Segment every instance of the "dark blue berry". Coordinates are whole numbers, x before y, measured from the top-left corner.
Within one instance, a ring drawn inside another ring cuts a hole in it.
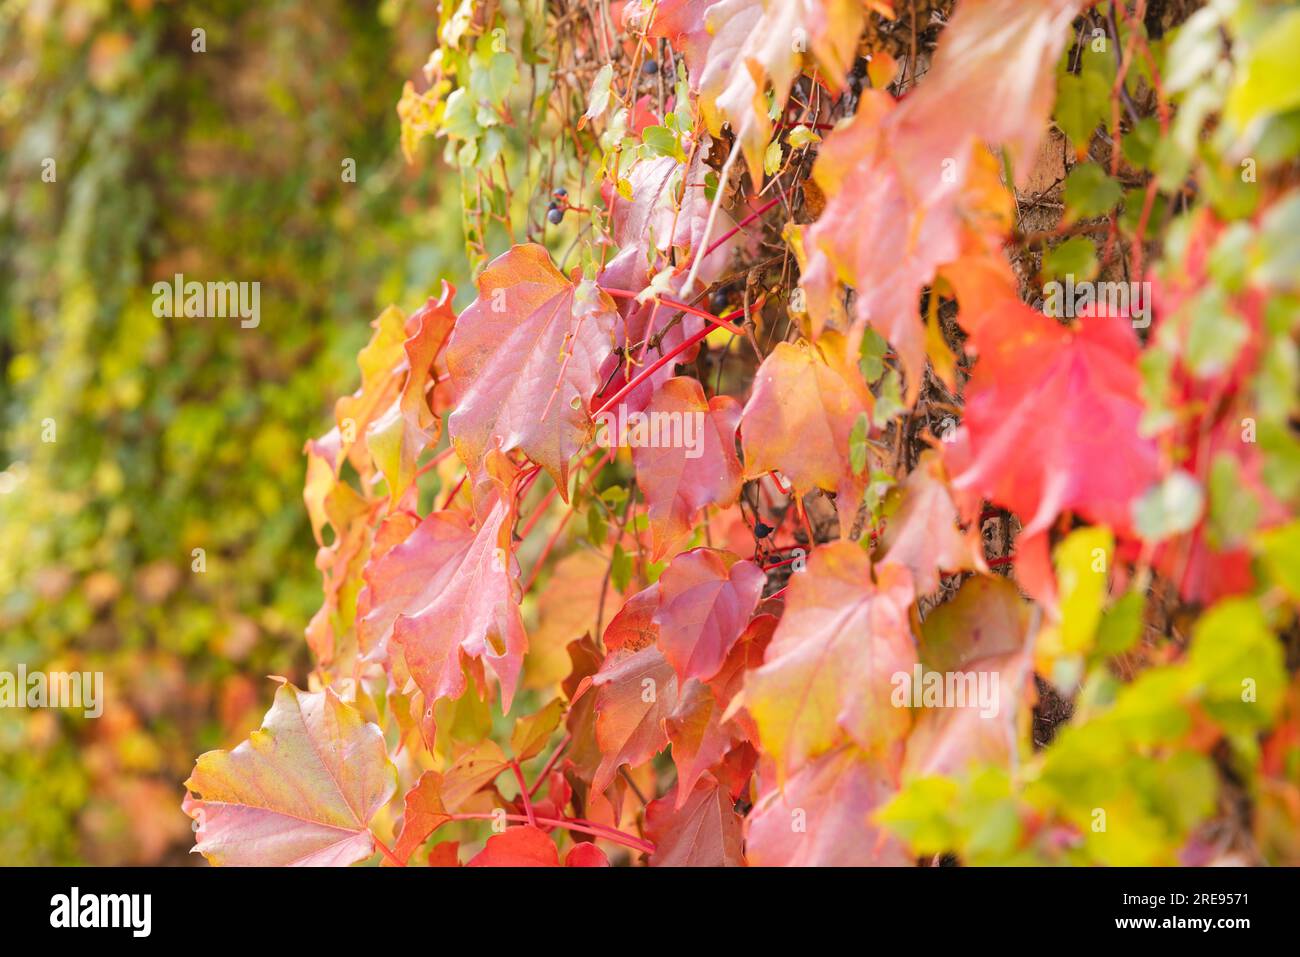
[[[557,207],[553,207],[548,210],[547,217],[548,221],[552,224],[557,225],[561,223],[564,217],[564,211]]]

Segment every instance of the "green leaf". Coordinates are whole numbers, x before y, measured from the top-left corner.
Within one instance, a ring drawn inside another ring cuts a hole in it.
[[[1044,257],[1042,273],[1045,279],[1054,279],[1072,275],[1079,281],[1091,280],[1097,273],[1097,252],[1095,244],[1087,237],[1071,237],[1047,252]]]
[[[862,474],[866,467],[867,461],[867,438],[869,430],[869,424],[866,412],[861,412],[855,421],[849,436],[849,448],[851,469],[855,476]]]
[[[1119,200],[1122,192],[1118,182],[1110,178],[1098,164],[1089,162],[1077,164],[1068,175],[1064,186],[1065,222],[1070,222],[1099,217],[1109,212]]]
[[[889,349],[888,342],[873,328],[869,326],[865,329],[860,346],[859,367],[865,381],[869,383],[874,383],[883,375],[884,369],[883,358]]]
[[[1133,504],[1133,516],[1137,532],[1148,542],[1156,543],[1191,530],[1199,520],[1204,506],[1204,496],[1200,484],[1186,471],[1179,469],[1151,488]]]

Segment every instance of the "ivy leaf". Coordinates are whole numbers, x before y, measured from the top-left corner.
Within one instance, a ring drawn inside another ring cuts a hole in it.
[[[837,508],[841,511],[841,534],[848,534],[865,481],[854,473],[849,454],[849,439],[858,416],[872,410],[872,399],[856,372],[838,361],[833,365],[814,349],[782,342],[769,354],[758,371],[750,397],[743,410],[741,430],[747,480],[757,478],[772,470],[781,471],[801,497],[816,488],[837,493]]]
[[[704,14],[706,31],[711,37],[696,83],[700,96],[700,109],[711,134],[719,137],[724,121],[731,126],[746,160],[755,189],[762,185],[765,152],[772,137],[772,123],[765,105],[767,87],[771,88],[773,108],[783,108],[792,85],[802,70],[801,50],[806,50],[820,67],[819,75],[833,87],[850,71],[865,21],[864,5],[856,0],[792,0],[771,4],[758,0],[718,0]]]
[[[1156,477],[1155,444],[1139,435],[1138,425],[1142,412],[1137,368],[1138,345],[1128,320],[1123,317],[1085,318],[1074,329],[1067,328],[1021,304],[1010,286],[999,296],[975,291],[973,275],[954,275],[958,297],[978,360],[969,381],[963,429],[969,434],[971,459],[952,482],[957,491],[972,491],[1019,514],[1025,523],[1021,536],[1033,536],[1045,530],[1063,510],[1076,510],[1091,520],[1120,530],[1130,527],[1130,504]]]
[[[392,629],[393,653],[400,649],[407,668],[425,696],[426,710],[422,725],[427,743],[434,741],[433,704],[441,698],[457,698],[464,692],[466,683],[461,658],[478,659],[494,673],[500,681],[503,711],[509,711],[527,646],[519,604],[518,569],[511,540],[516,502],[504,488],[486,511],[471,541],[445,565],[430,569],[443,584],[422,607],[411,604],[397,616]]]
[[[682,682],[693,676],[707,681],[717,674],[732,647],[741,636],[758,605],[766,579],[764,571],[752,561],[738,559],[732,554],[708,548],[696,548],[676,556],[658,581],[660,602],[653,621],[659,632],[659,646]]]
[[[679,801],[675,793],[676,787],[664,797],[650,803],[646,809],[646,831],[656,848],[649,860],[650,865],[656,867],[702,867],[741,866],[744,862],[742,847],[742,818],[734,811],[731,796],[710,776],[706,776],[697,783],[685,801]]]
[[[873,866],[912,866],[913,860],[898,840],[886,834],[871,821],[871,815],[894,795],[895,790],[886,767],[853,748],[845,747],[807,763],[780,787],[767,781],[746,823],[746,852],[750,866],[815,866],[838,867]]]
[[[570,281],[558,271],[542,245],[517,245],[488,264],[478,279],[479,296],[461,313],[446,348],[447,364],[458,402],[447,423],[457,453],[472,471],[481,470],[487,451],[519,449],[549,472],[567,502],[569,459],[580,449],[592,426],[587,407],[603,382],[599,369],[622,338],[622,321],[609,297],[586,280]]]
[[[655,447],[637,442],[631,451],[639,485],[646,497],[653,546],[651,556],[656,562],[689,537],[696,514],[707,505],[728,506],[734,504],[740,494],[742,470],[736,451],[736,435],[741,415],[739,403],[727,396],[718,396],[706,401],[701,383],[690,377],[676,377],[663,382],[644,411],[650,423],[682,423],[679,433],[660,425],[660,444]],[[665,430],[682,441],[662,442]]]
[[[675,709],[678,699],[678,678],[659,648],[652,646],[635,652],[621,651],[611,653],[591,681],[596,688],[596,737],[601,753],[601,760],[592,783],[594,792],[603,792],[623,764],[639,765],[663,749],[668,742],[662,723]]]
[[[1106,214],[1118,203],[1122,193],[1121,185],[1109,176],[1097,163],[1088,162],[1077,164],[1069,173],[1064,184],[1065,222],[1070,223],[1083,219],[1097,218]]]
[[[425,771],[416,783],[404,796],[404,813],[402,825],[393,848],[395,856],[405,864],[413,853],[435,830],[452,819],[442,801],[442,775],[434,771]]]
[[[507,828],[504,832],[489,837],[483,850],[468,862],[468,867],[560,867],[558,849],[546,832],[532,825],[521,825]]]
[[[901,485],[902,502],[897,512],[890,517],[881,538],[885,549],[883,561],[901,564],[911,570],[917,594],[929,594],[939,587],[939,573],[983,568],[983,544],[976,535],[963,533],[958,527],[957,509],[945,479],[942,460],[936,452],[926,451]]]
[[[775,760],[780,778],[813,757],[827,751],[847,737],[869,751],[884,750],[903,737],[910,725],[909,711],[890,706],[891,676],[898,671],[910,672],[917,659],[907,614],[914,593],[909,571],[898,565],[882,565],[875,569],[875,582],[869,557],[854,543],[836,542],[813,549],[806,571],[792,576],[784,613],[761,667],[747,674],[740,699],[757,724],[764,751]]]
[[[368,824],[396,790],[396,770],[388,759],[382,732],[329,690],[308,694],[283,681],[260,729],[232,751],[210,751],[199,757],[187,782],[183,810],[199,824],[195,849],[216,866],[345,866],[370,857],[376,849]]]

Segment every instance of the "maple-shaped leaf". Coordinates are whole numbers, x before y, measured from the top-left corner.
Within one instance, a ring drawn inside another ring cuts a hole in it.
[[[910,568],[918,594],[928,594],[939,588],[939,573],[983,568],[982,542],[977,531],[963,532],[958,526],[958,513],[947,485],[941,457],[932,450],[926,450],[900,487],[902,498],[898,511],[889,517],[882,536],[885,562],[895,562]]]
[[[631,449],[639,486],[646,496],[652,540],[652,560],[657,561],[689,537],[696,514],[707,505],[729,506],[739,498],[742,471],[735,442],[741,412],[739,404],[727,395],[706,399],[699,381],[690,377],[675,377],[662,384],[644,411],[644,422],[668,423],[658,427],[680,437],[682,441],[653,446],[636,442]],[[681,423],[679,431],[671,432],[672,423]]]
[[[622,764],[639,765],[663,749],[668,742],[662,723],[677,705],[679,679],[659,648],[651,646],[635,652],[621,651],[611,653],[591,681],[596,686],[595,733],[602,757],[592,782],[595,793],[604,792]]]
[[[404,797],[404,814],[402,826],[393,848],[395,856],[404,863],[408,861],[412,853],[439,827],[452,819],[442,801],[443,779],[437,771],[426,771]]]
[[[927,669],[942,672],[958,671],[980,659],[1007,655],[1020,650],[1028,643],[1032,621],[1031,606],[1020,594],[1015,584],[1008,579],[992,575],[977,575],[966,579],[953,597],[931,610],[922,624],[919,645],[921,660]]]
[[[767,780],[754,807],[746,821],[746,851],[750,866],[818,866],[822,867],[909,866],[914,863],[900,842],[871,821],[871,815],[897,792],[885,765],[850,746],[825,754],[802,767],[779,788],[775,781]]]
[[[382,732],[329,690],[306,694],[287,682],[281,684],[259,730],[231,751],[210,751],[200,756],[187,782],[183,811],[198,823],[195,849],[215,865],[252,866],[344,866],[371,857],[376,847],[368,825],[396,790],[396,770],[388,759]]]
[[[1031,656],[1022,650],[1005,655],[981,658],[954,672],[930,672],[936,702],[932,704],[924,675],[918,688],[914,678],[901,688],[900,697],[915,696],[909,703],[920,705],[917,723],[908,737],[903,769],[905,778],[963,774],[971,765],[998,766],[1011,770],[1018,759],[1021,740],[1027,737],[1033,669]]]
[[[910,672],[918,659],[907,616],[914,593],[910,574],[903,566],[884,564],[873,570],[866,552],[854,542],[836,542],[813,549],[806,570],[792,575],[783,616],[767,649],[763,666],[747,674],[740,699],[758,727],[763,750],[775,760],[780,777],[848,738],[872,752],[891,750],[910,727],[910,713],[891,704],[892,676],[898,671]]]
[[[467,687],[461,658],[476,659],[490,669],[500,681],[503,711],[509,711],[527,646],[519,602],[518,566],[513,554],[511,536],[516,504],[512,489],[499,487],[468,544],[458,550],[448,537],[434,553],[426,572],[438,578],[438,589],[416,587],[417,595],[403,607],[393,622],[390,655],[400,651],[410,674],[425,695],[426,711],[422,724],[427,743],[433,741],[433,703],[442,698],[458,698]],[[419,562],[422,556],[402,551],[401,562]],[[403,586],[408,592],[413,579],[403,576]],[[385,556],[384,562],[397,553],[401,545]]]
[[[456,575],[475,539],[474,530],[466,514],[454,511],[431,512],[423,519],[409,537],[366,565],[364,573],[366,587],[358,598],[357,629],[362,651],[380,660],[385,659],[394,624],[401,613],[413,613],[429,604],[444,590]]]
[[[770,88],[776,108],[784,107],[793,82],[802,71],[804,50],[819,69],[817,74],[831,90],[838,90],[852,65],[865,21],[865,9],[861,0],[721,0],[708,8],[704,16],[705,30],[712,36],[697,79],[701,110],[712,135],[719,136],[724,121],[730,125],[746,159],[755,189],[762,185],[764,153],[772,134],[767,94]]]
[[[745,672],[761,664],[765,650],[778,621],[774,615],[759,615],[754,618],[728,656],[721,670],[708,683],[692,678],[682,686],[677,706],[663,724],[672,749],[672,757],[677,770],[677,794],[679,804],[684,803],[703,774],[718,764],[731,749],[736,739],[756,737],[747,714],[742,712],[725,721],[722,717],[731,701],[742,688]]]
[[[697,548],[675,556],[658,581],[660,600],[654,622],[659,631],[659,647],[682,681],[692,677],[708,680],[718,672],[731,648],[742,635],[760,600],[767,576],[759,566],[749,560],[739,560],[730,553],[707,548]]]
[[[870,324],[896,348],[906,371],[906,399],[910,405],[918,394],[925,370],[926,338],[918,307],[920,292],[932,281],[937,267],[960,256],[963,230],[975,219],[983,219],[982,228],[1004,233],[1011,225],[1009,199],[997,180],[997,164],[983,144],[1008,144],[1024,163],[1019,172],[1022,180],[1045,128],[1054,90],[1052,67],[1069,35],[1068,27],[1082,1],[964,0],[943,32],[935,58],[917,90],[896,104],[884,91],[865,91],[852,121],[829,136],[820,151],[813,178],[826,198],[825,210],[802,238],[808,265],[802,277],[810,314],[834,315],[841,283],[855,287],[855,343],[864,324]]]
[[[860,374],[844,362],[833,336],[824,336],[824,352],[809,346],[782,342],[765,358],[756,375],[751,395],[743,410],[741,427],[746,479],[755,479],[774,469],[786,477],[801,497],[816,488],[836,494],[842,535],[848,536],[866,482],[854,473],[850,459],[849,439],[859,415],[866,414],[869,420],[873,403]]]
[[[439,299],[430,298],[423,307],[406,320],[407,336],[403,344],[407,369],[402,391],[386,411],[374,419],[367,427],[366,442],[376,465],[384,475],[390,489],[390,501],[395,504],[414,480],[417,459],[423,450],[437,441],[440,433],[439,421],[430,408],[426,392],[433,375],[434,362],[450,335],[456,319],[451,303],[456,289],[444,280]]]
[[[704,233],[712,205],[705,193],[705,179],[710,171],[708,161],[713,142],[704,136],[686,163],[670,156],[650,156],[636,160],[622,177],[629,195],[609,186],[606,198],[610,214],[610,236],[619,251],[603,270],[598,280],[602,287],[642,291],[662,269],[677,267],[678,272],[694,256],[714,244],[733,225],[725,214],[716,216],[712,232],[707,238]],[[725,242],[701,263],[698,278],[707,285],[727,267],[727,246]]]
[[[646,833],[656,847],[649,859],[650,866],[660,867],[703,867],[742,866],[744,862],[742,847],[742,818],[735,812],[731,796],[710,776],[705,776],[694,787],[685,801],[678,801],[674,790],[664,797],[650,803],[646,808]]]
[[[570,457],[580,449],[592,426],[587,407],[603,382],[599,368],[622,341],[622,321],[611,299],[588,280],[568,280],[553,264],[547,251],[540,244],[517,245],[488,264],[478,279],[479,296],[461,313],[446,348],[446,360],[458,403],[447,424],[457,453],[472,471],[478,472],[489,449],[519,449],[549,472],[565,497]]]
[[[971,461],[952,481],[957,490],[974,490],[985,498],[1017,513],[1025,524],[1020,534],[1028,539],[1046,530],[1061,512],[1070,510],[1118,530],[1130,527],[1131,504],[1156,478],[1156,450],[1153,442],[1140,436],[1138,428],[1143,409],[1139,396],[1138,342],[1127,318],[1085,318],[1068,328],[1010,298],[985,318],[971,339],[978,357],[967,386],[963,428],[969,433]]]
[[[483,850],[468,862],[468,867],[560,867],[558,849],[546,832],[530,824],[507,828],[504,832],[489,837]]]

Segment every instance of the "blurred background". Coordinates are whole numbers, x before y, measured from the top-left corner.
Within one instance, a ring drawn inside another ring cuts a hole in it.
[[[333,398],[357,387],[355,356],[383,305],[415,309],[463,256],[456,180],[431,162],[409,167],[400,156],[396,107],[404,80],[417,75],[433,43],[434,2],[101,0],[0,0],[0,670],[103,671],[105,714],[90,721],[79,711],[0,709],[0,865],[197,863],[181,788],[198,752],[234,743],[257,726],[273,694],[269,673],[305,681],[309,655],[302,631],[321,601],[314,546],[301,498],[304,439],[328,429]],[[190,281],[261,282],[261,325],[244,330],[237,319],[154,317],[152,284],[180,272]],[[355,183],[345,180],[348,159],[355,161]]]

